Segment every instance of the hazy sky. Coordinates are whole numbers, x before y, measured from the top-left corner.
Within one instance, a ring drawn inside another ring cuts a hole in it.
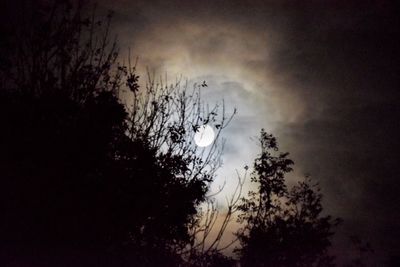
[[[345,222],[339,229],[335,250],[340,257],[346,253],[347,247],[342,241],[346,235],[357,234],[367,241],[371,241],[379,256],[382,252],[399,255],[400,232],[398,228],[400,196],[398,152],[399,144],[399,83],[397,62],[399,58],[397,35],[399,22],[394,6],[388,1],[131,1],[107,1],[103,0],[100,7],[111,8],[115,11],[114,29],[118,32],[122,54],[128,51],[123,49],[131,46],[132,54],[139,56],[139,67],[149,67],[161,74],[168,73],[170,78],[180,74],[194,81],[206,80],[210,86],[202,93],[208,101],[224,98],[229,108],[238,107],[238,115],[226,131],[227,145],[222,173],[218,179],[233,179],[227,175],[233,168],[250,164],[257,151],[256,143],[249,138],[256,135],[262,127],[276,135],[283,151],[289,151],[295,161],[296,174],[309,173],[320,182],[324,195],[324,203],[327,212],[343,218]]]

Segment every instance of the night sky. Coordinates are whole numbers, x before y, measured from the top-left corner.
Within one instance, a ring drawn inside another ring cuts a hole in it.
[[[400,220],[399,141],[400,134],[399,71],[397,64],[399,59],[399,17],[395,5],[387,1],[166,1],[100,0],[98,10],[114,9],[113,31],[118,35],[121,57],[127,56],[129,46],[133,55],[139,57],[139,72],[147,67],[162,76],[167,73],[172,82],[179,74],[193,82],[207,81],[209,86],[202,91],[204,99],[212,103],[224,97],[228,110],[238,107],[238,114],[225,132],[226,142],[224,161],[216,182],[226,180],[228,190],[231,181],[235,181],[234,169],[251,163],[258,151],[254,138],[262,127],[275,135],[283,151],[288,151],[295,162],[295,171],[289,180],[293,181],[307,174],[319,181],[324,195],[325,212],[344,219],[344,223],[338,228],[333,250],[339,259],[347,258],[351,253],[348,236],[358,235],[376,250],[374,258],[400,254],[400,231],[398,225]]]
[[[225,133],[227,140],[223,166],[217,179],[232,181],[233,169],[252,163],[252,158],[258,151],[253,138],[263,126],[278,138],[282,149],[290,152],[296,164],[292,180],[309,173],[320,182],[324,196],[326,212],[344,219],[344,223],[338,230],[334,250],[340,259],[351,254],[348,236],[358,235],[365,241],[371,242],[378,259],[383,254],[398,255],[400,251],[399,211],[400,197],[398,153],[399,143],[399,89],[398,68],[399,44],[396,38],[399,34],[397,9],[390,2],[384,1],[245,1],[112,1],[100,3],[102,8],[113,8],[116,13],[114,26],[122,45],[121,54],[126,53],[126,47],[130,47],[133,54],[139,56],[139,69],[147,67],[163,75],[167,73],[171,79],[181,74],[192,81],[206,80],[210,86],[202,92],[205,100],[225,99],[228,109],[234,106],[238,108],[238,114]]]

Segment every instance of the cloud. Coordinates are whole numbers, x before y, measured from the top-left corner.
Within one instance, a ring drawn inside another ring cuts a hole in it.
[[[257,134],[260,128],[264,127],[277,136],[283,150],[290,151],[296,163],[297,174],[310,173],[322,182],[326,209],[346,221],[342,230],[342,240],[347,233],[360,233],[371,240],[377,250],[391,254],[400,253],[400,231],[396,230],[399,216],[396,206],[400,202],[399,191],[397,155],[399,130],[399,84],[397,63],[399,58],[397,35],[398,18],[389,2],[364,3],[360,1],[323,3],[316,1],[299,2],[285,1],[115,1],[104,1],[100,2],[103,8],[113,8],[116,12],[116,29],[123,47],[130,46],[135,55],[139,55],[141,67],[149,67],[161,74],[167,72],[171,79],[181,74],[193,81],[206,80],[209,84],[208,91],[204,91],[204,98],[212,100],[225,98],[227,105],[238,107],[238,115],[227,130],[228,145],[226,149],[224,171],[249,163],[257,152],[257,146],[249,138]],[[229,176],[229,170],[223,176]]]

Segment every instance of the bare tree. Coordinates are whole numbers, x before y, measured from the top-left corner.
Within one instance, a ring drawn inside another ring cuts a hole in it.
[[[225,250],[233,245],[239,240],[235,237],[223,244],[221,243],[226,235],[227,227],[236,219],[236,215],[239,211],[239,206],[242,195],[243,185],[246,179],[247,173],[247,167],[244,176],[242,177],[237,170],[237,184],[230,196],[225,198],[226,202],[224,207],[218,207],[215,196],[223,192],[225,183],[216,193],[211,195],[206,199],[205,203],[201,206],[197,215],[194,219],[190,228],[191,234],[191,241],[184,251],[181,252],[183,256],[191,266],[233,266],[234,260],[224,254]]]

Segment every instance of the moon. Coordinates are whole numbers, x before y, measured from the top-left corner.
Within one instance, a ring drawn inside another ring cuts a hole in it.
[[[198,128],[194,136],[194,140],[197,146],[202,147],[206,147],[210,145],[214,140],[215,136],[214,131],[209,125],[203,125]]]

